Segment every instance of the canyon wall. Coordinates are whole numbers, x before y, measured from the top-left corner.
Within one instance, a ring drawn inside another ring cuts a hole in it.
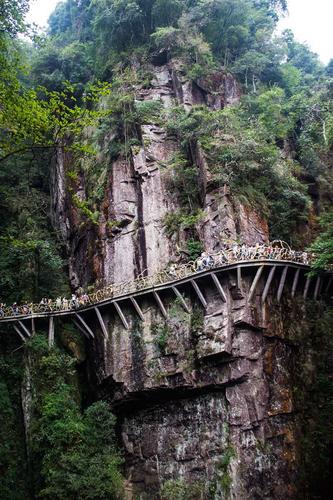
[[[128,498],[157,498],[164,483],[172,490],[177,480],[190,484],[188,498],[298,498],[301,481],[298,436],[300,429],[299,409],[295,405],[294,389],[300,373],[312,378],[311,352],[302,349],[302,339],[311,335],[307,307],[302,299],[291,300],[288,293],[279,305],[274,298],[276,284],[266,306],[262,306],[260,296],[264,283],[262,279],[252,304],[248,303],[248,292],[254,275],[248,272],[243,275],[242,289],[237,289],[234,273],[223,275],[223,286],[227,294],[227,302],[222,302],[212,283],[204,283],[208,309],[204,311],[192,292],[185,293],[190,313],[184,312],[178,301],[166,294],[163,299],[170,316],[165,321],[154,302],[142,301],[145,322],[141,323],[128,307],[123,310],[131,325],[126,332],[113,310],[103,312],[110,337],[104,339],[95,319],[90,317],[97,337],[89,348],[89,381],[99,397],[108,400],[119,421],[119,434],[124,453]],[[178,141],[157,123],[141,126],[142,146],[132,147],[130,157],[110,161],[98,223],[82,222],[78,209],[71,201],[71,189],[84,202],[86,178],[83,172],[74,182],[66,175],[73,159],[59,151],[54,164],[53,195],[53,220],[65,240],[69,258],[71,284],[75,288],[97,280],[108,283],[131,280],[141,274],[152,274],[164,268],[171,262],[181,262],[186,256],[187,229],[169,237],[165,229],[165,216],[179,208],[178,197],[168,189],[169,173],[165,166],[179,148]],[[256,211],[242,204],[225,185],[217,186],[213,182],[203,151],[196,144],[188,154],[199,173],[201,205],[204,215],[196,225],[197,236],[206,252],[218,251],[223,241],[239,241],[249,244],[269,241],[267,221]],[[208,83],[204,81],[190,82],[175,61],[150,68],[154,75],[149,88],[137,88],[137,100],[161,100],[166,108],[176,103],[189,109],[196,103],[218,109],[238,102],[241,92],[232,76],[220,72]]]

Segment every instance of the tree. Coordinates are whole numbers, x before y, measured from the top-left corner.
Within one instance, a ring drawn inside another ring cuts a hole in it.
[[[43,335],[35,335],[27,345],[36,395],[33,402],[33,418],[29,443],[33,470],[36,476],[37,497],[52,500],[60,500],[68,498],[105,500],[122,498],[122,477],[120,472],[121,458],[116,446],[115,426],[116,420],[110,411],[106,402],[96,402],[81,412],[75,369],[75,359],[58,347],[48,349],[47,340]]]
[[[315,254],[315,259],[312,265],[313,271],[322,271],[328,268],[332,269],[333,263],[333,209],[319,218],[321,232],[318,236],[314,242],[310,247],[309,250]]]
[[[26,30],[26,27],[24,21],[25,16],[28,11],[30,0],[1,0],[0,5],[0,37],[9,36],[14,38],[17,34]]]

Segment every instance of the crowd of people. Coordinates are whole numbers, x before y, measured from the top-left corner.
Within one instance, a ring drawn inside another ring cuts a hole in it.
[[[287,260],[307,265],[309,266],[312,256],[305,252],[292,250],[284,246],[280,246],[269,244],[258,244],[250,246],[243,244],[232,243],[234,244],[224,244],[220,250],[216,253],[210,253],[204,252],[193,262],[186,265],[186,271],[189,267],[191,272],[197,272],[239,261],[267,259],[282,260]],[[56,300],[42,298],[39,304],[26,303],[22,305],[15,303],[8,307],[6,304],[0,303],[0,318],[23,315],[23,316],[38,312],[51,312],[73,310],[81,308],[100,300],[96,294],[89,295],[83,292],[78,294],[72,294],[71,298],[61,297],[57,297]],[[163,277],[167,276],[176,279],[180,277],[180,271],[184,270],[184,265],[173,263],[168,268],[163,274]],[[103,298],[112,297],[115,291],[111,284],[102,295]],[[140,285],[142,278],[138,278],[133,284],[134,288],[142,289]]]
[[[27,303],[20,306],[15,302],[11,306],[7,307],[5,303],[0,303],[0,318],[10,315],[10,316],[27,315],[31,314],[36,311],[41,312],[47,312],[60,311],[73,310],[90,304],[91,300],[88,294],[84,293],[79,295],[73,294],[70,299],[63,297],[57,297],[56,300],[42,298],[39,304]]]

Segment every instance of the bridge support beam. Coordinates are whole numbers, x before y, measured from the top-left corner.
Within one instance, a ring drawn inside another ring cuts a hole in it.
[[[184,310],[188,313],[190,313],[191,312],[184,298],[177,288],[174,286],[173,285],[172,289],[176,295],[180,302]]]
[[[154,291],[153,294],[156,301],[164,318],[167,319],[168,315],[163,303],[160,297],[156,291]]]
[[[31,338],[31,334],[27,327],[26,327],[22,321],[18,321],[18,322],[23,330],[25,331],[29,338],[30,336]]]
[[[21,332],[18,327],[14,324],[13,326],[15,331],[16,331],[24,343],[25,343],[27,339],[26,338]]]
[[[282,273],[278,289],[277,296],[277,301],[280,302],[282,295],[285,283],[288,270],[288,266],[285,266]]]
[[[139,316],[142,321],[146,321],[145,320],[142,310],[139,305],[137,301],[134,297],[131,297],[130,299],[135,309]]]
[[[257,286],[263,271],[264,267],[265,266],[260,266],[257,271],[255,277],[253,281],[249,292],[248,301],[251,301],[255,292]]]
[[[99,323],[105,339],[109,338],[108,337],[108,334],[104,320],[100,311],[98,307],[96,306],[94,309],[96,313]]]
[[[242,288],[242,279],[241,270],[241,266],[238,266],[237,269],[237,287],[240,291]]]
[[[74,324],[78,329],[79,330],[83,333],[83,335],[89,339],[91,338],[90,336],[84,328],[80,324],[76,319],[72,319],[72,320]]]
[[[207,309],[208,305],[207,302],[200,289],[196,282],[193,280],[191,280],[192,285],[197,294],[198,297],[204,308]]]
[[[308,294],[309,289],[311,281],[311,278],[309,277],[307,277],[305,285],[303,294],[303,298],[306,299]]]
[[[318,276],[316,282],[314,293],[314,300],[317,300],[318,296],[321,283],[321,279],[320,276]]]
[[[333,282],[333,274],[329,279],[327,285],[325,289],[325,293],[329,293],[328,292]]]
[[[52,348],[54,345],[54,335],[55,331],[54,324],[54,318],[55,317],[51,316],[49,318],[49,327],[48,336],[49,348]]]
[[[300,268],[298,268],[295,273],[292,288],[292,298],[296,297],[295,296],[298,283],[300,274]]]
[[[262,297],[262,303],[266,303],[265,302],[267,298],[272,281],[276,270],[276,266],[273,266],[270,270],[266,283],[264,289]]]
[[[122,311],[120,306],[117,302],[113,302],[114,305],[120,318],[122,322],[124,327],[128,330],[129,329],[129,325]]]
[[[211,276],[218,291],[223,301],[223,302],[227,302],[227,298],[222,286],[218,278],[215,273],[211,273]]]
[[[94,334],[90,328],[81,316],[77,313],[75,313],[75,315],[79,320],[88,334],[93,338],[94,338]]]

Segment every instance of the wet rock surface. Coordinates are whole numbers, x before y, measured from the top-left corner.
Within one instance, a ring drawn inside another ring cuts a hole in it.
[[[164,319],[153,301],[141,302],[146,322],[139,323],[130,308],[124,311],[132,326],[126,333],[117,319],[105,316],[109,329],[109,339],[104,344],[97,340],[92,371],[99,376],[96,384],[101,397],[107,398],[119,418],[121,438],[125,452],[126,477],[133,491],[147,496],[142,498],[158,498],[158,492],[164,482],[178,478],[214,491],[212,498],[297,498],[297,482],[299,478],[297,436],[298,429],[297,412],[293,400],[295,358],[299,348],[299,338],[295,332],[307,327],[303,301],[292,303],[290,297],[291,282],[286,285],[289,292],[279,305],[275,300],[278,283],[273,283],[268,305],[261,305],[261,295],[265,282],[261,279],[254,300],[249,304],[247,299],[253,276],[249,270],[242,278],[242,298],[233,298],[232,291],[234,276],[221,275],[220,279],[228,300],[224,303],[216,290],[208,280],[200,284],[209,306],[204,310],[191,290],[183,289],[191,314],[186,313],[173,297],[162,297],[168,311],[168,320]],[[281,310],[292,311],[292,323]]]

